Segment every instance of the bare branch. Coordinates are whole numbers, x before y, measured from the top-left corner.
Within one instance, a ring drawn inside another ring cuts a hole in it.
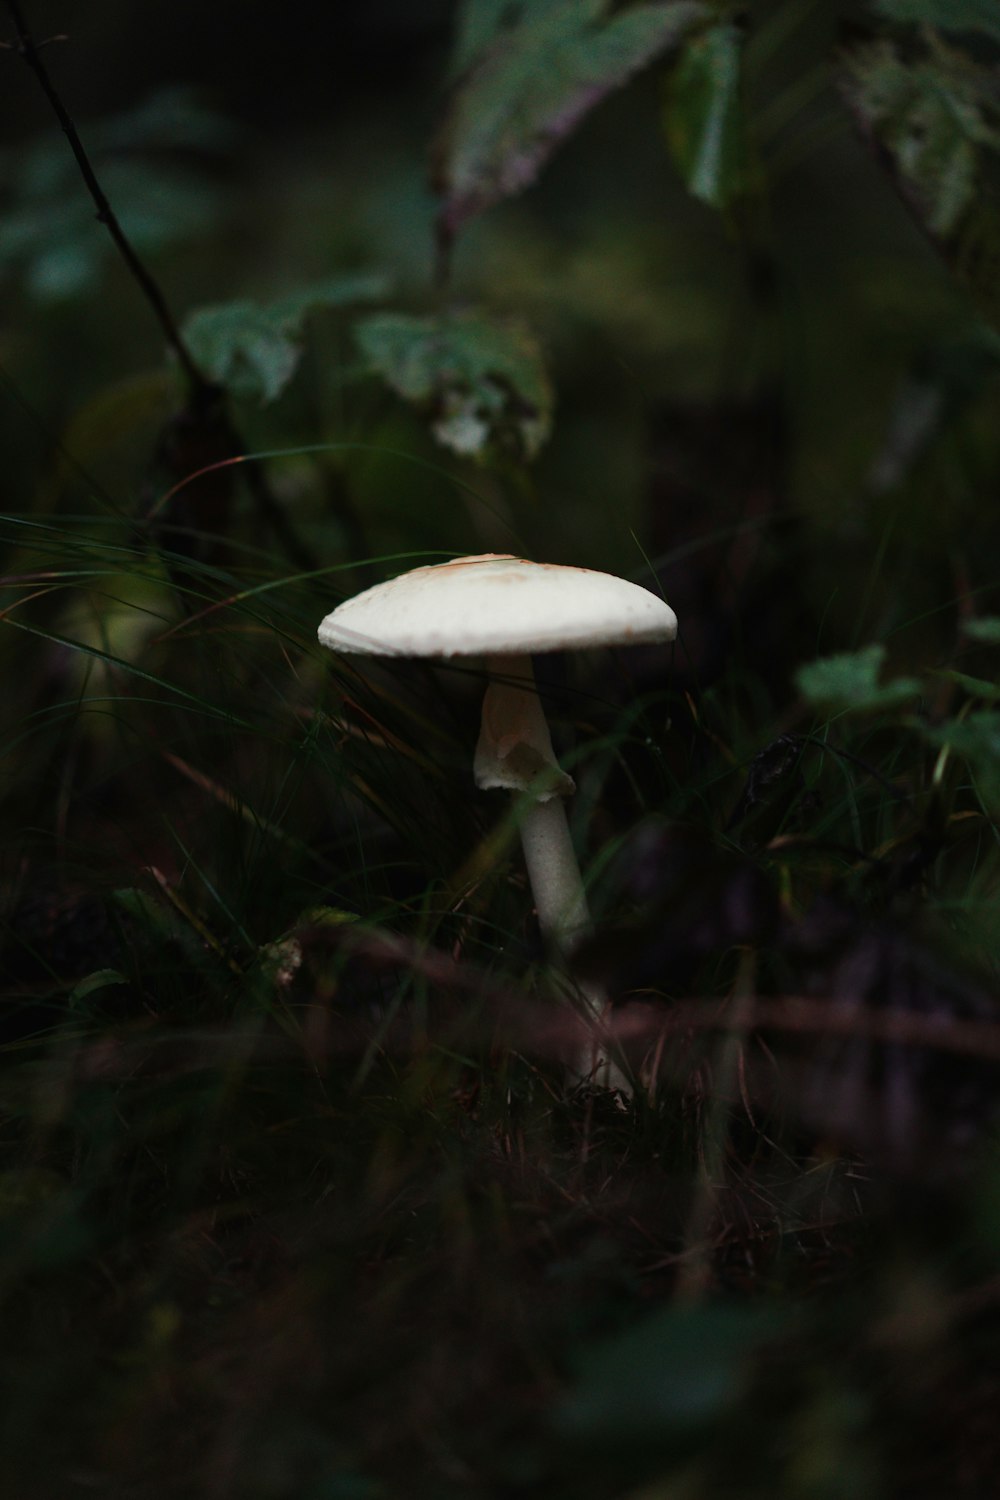
[[[196,403],[214,393],[215,389],[198,368],[186,346],[160,287],[129,241],[100,183],[74,123],[51,79],[40,54],[40,50],[29,32],[20,0],[5,0],[16,30],[16,43],[14,48],[34,73],[62,128],[95,206],[97,220],[104,225],[159,321],[169,346],[174,352],[188,382],[192,398]]]

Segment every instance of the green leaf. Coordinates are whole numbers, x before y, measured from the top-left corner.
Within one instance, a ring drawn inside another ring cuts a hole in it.
[[[606,95],[679,40],[707,13],[700,0],[663,0],[620,8],[609,17],[609,0],[535,0],[505,7],[502,18],[496,6],[480,6],[466,16],[461,56],[467,60],[472,40],[487,47],[460,81],[435,149],[435,185],[443,197],[438,226],[449,239],[467,219],[530,185],[556,148]]]
[[[92,201],[83,186],[75,181],[46,192],[17,198],[6,215],[0,243],[0,265],[22,266],[29,289],[41,299],[53,300],[70,297],[94,285],[107,258],[115,253],[111,240],[101,225],[96,222]],[[214,222],[219,204],[218,192],[189,173],[138,161],[113,159],[99,166],[102,185],[131,244],[138,252],[149,255],[202,233]]]
[[[969,291],[981,313],[995,326],[1000,325],[1000,199],[997,192],[1000,145],[1000,99],[997,94],[995,70],[946,40],[929,26],[923,26],[919,38],[907,37],[905,49],[888,39],[858,47],[846,55],[847,79],[844,92],[865,135],[879,142],[895,184],[934,239],[959,283]],[[933,15],[972,17],[972,9],[943,0]],[[1000,33],[1000,8],[989,2],[995,29]],[[906,14],[916,19],[919,13],[914,5]]]
[[[953,32],[981,32],[1000,39],[1000,10],[996,0],[876,0],[875,10],[888,20],[936,27],[941,30]]]
[[[205,232],[216,219],[220,204],[219,190],[191,167],[197,156],[231,149],[238,133],[226,119],[196,105],[183,90],[158,94],[127,114],[83,125],[82,136],[102,186],[130,242],[139,253],[149,255]],[[3,233],[0,237],[0,266],[20,269],[30,291],[41,300],[67,299],[88,291],[97,281],[106,262],[117,253],[105,229],[95,219],[94,206],[62,134],[49,130],[34,144],[0,154],[0,175],[7,188]]]
[[[987,91],[979,75],[942,50],[914,60],[899,54],[891,41],[883,40],[856,49],[849,55],[847,95],[865,131],[876,135],[889,152],[902,187],[918,209],[930,232],[939,238],[952,235],[972,203],[976,192],[980,147],[1000,148],[1000,135],[988,115]]]
[[[964,621],[961,626],[963,634],[975,640],[990,644],[1000,644],[1000,617],[993,617],[988,616]]]
[[[722,209],[746,188],[746,158],[740,93],[742,30],[729,23],[716,26],[686,42],[669,76],[664,117],[666,137],[672,156],[693,196],[714,207]]]
[[[950,668],[941,670],[935,674],[959,687],[971,697],[984,699],[992,701],[1000,697],[1000,683],[988,681]]]
[[[552,390],[538,345],[529,331],[518,322],[497,320],[475,310],[439,319],[392,313],[376,314],[357,323],[355,335],[366,362],[400,395],[427,411],[437,440],[460,455],[483,458],[494,451],[511,452],[522,458],[535,457],[551,426]]]
[[[504,24],[511,11],[510,0],[464,0],[458,10],[455,26],[455,34],[449,71],[453,78],[461,74],[492,45],[504,28]]]
[[[290,381],[298,365],[302,350],[290,335],[290,330],[272,317],[269,310],[248,300],[200,309],[186,319],[181,333],[196,363],[209,379],[223,386],[234,396],[259,399],[262,403],[275,399]]]
[[[839,712],[865,712],[896,707],[919,694],[922,686],[917,679],[901,677],[880,686],[878,680],[885,656],[885,647],[881,644],[873,644],[856,652],[839,654],[820,659],[799,668],[795,679],[798,690],[808,702],[822,709]]]
[[[233,120],[201,102],[194,91],[182,85],[160,89],[126,113],[106,119],[97,128],[88,126],[85,132],[89,149],[105,152],[116,150],[179,150],[218,154],[230,153],[239,146],[245,130]]]
[[[929,727],[925,730],[926,737],[932,744],[948,747],[967,762],[976,785],[976,790],[987,811],[994,816],[1000,815],[1000,710],[981,710],[939,726]]]
[[[265,403],[278,397],[293,377],[301,356],[300,339],[305,318],[313,310],[344,307],[385,296],[388,280],[375,272],[341,276],[320,282],[265,305],[245,299],[193,311],[184,322],[183,335],[193,357],[208,378],[225,387],[232,395]]]
[[[772,1310],[721,1305],[692,1308],[669,1308],[589,1352],[577,1383],[555,1414],[555,1428],[563,1439],[589,1446],[624,1446],[661,1442],[714,1422],[737,1403],[743,1391],[751,1359],[761,1342],[779,1332],[783,1319]]]
[[[106,968],[94,972],[78,982],[69,995],[68,1004],[70,1010],[74,1009],[92,994],[109,987],[127,985],[129,980],[118,971],[110,968]]]

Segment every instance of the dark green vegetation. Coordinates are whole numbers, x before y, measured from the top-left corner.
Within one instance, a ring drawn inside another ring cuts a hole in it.
[[[179,333],[164,364],[153,310],[106,235],[57,120],[15,49],[0,53],[9,129],[2,156],[2,846],[0,872],[0,1490],[5,1496],[232,1497],[236,1500],[669,1500],[988,1496],[1000,1477],[999,919],[1000,527],[998,112],[1000,29],[990,0],[882,0],[874,5],[546,2],[357,7],[357,29],[297,7],[273,37],[228,6],[229,32],[188,8],[106,4],[4,8],[39,36],[75,29],[40,52],[129,243],[158,280]],[[482,673],[331,657],[315,644],[317,622],[340,598],[410,565],[488,549],[612,569],[665,593],[682,622],[677,647],[538,662],[558,749],[579,784],[571,812],[597,918],[577,971],[606,985],[640,1086],[634,1104],[563,1087],[558,1059],[572,1026],[534,926],[512,817],[470,779]]]

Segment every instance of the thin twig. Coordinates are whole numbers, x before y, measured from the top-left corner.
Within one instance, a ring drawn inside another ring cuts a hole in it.
[[[15,25],[17,40],[15,49],[34,73],[63,130],[97,210],[96,217],[107,229],[115,245],[159,320],[169,346],[173,349],[189,384],[192,396],[196,401],[214,393],[215,389],[198,368],[185,343],[158,284],[138,255],[126,235],[99,181],[74,123],[54,86],[26,23],[20,0],[6,0]]]
[[[173,350],[188,383],[190,402],[188,410],[196,417],[208,418],[222,391],[204,375],[192,357],[160,287],[126,235],[102,187],[74,123],[42,61],[38,47],[28,29],[20,0],[5,0],[17,33],[15,49],[34,73],[61,126],[97,211],[96,219],[106,227],[114,243],[160,323],[169,347]],[[247,482],[260,516],[271,528],[293,562],[305,572],[319,565],[313,553],[300,539],[261,471],[253,467],[247,474]],[[235,455],[241,455],[242,440],[226,418],[226,426]]]

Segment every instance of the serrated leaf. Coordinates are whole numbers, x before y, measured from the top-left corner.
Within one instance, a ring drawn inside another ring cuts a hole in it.
[[[922,26],[918,47],[910,37],[904,52],[887,39],[855,49],[846,56],[848,79],[843,90],[865,135],[880,142],[894,183],[935,241],[960,284],[967,289],[988,321],[1000,326],[1000,202],[997,191],[1000,145],[1000,100],[997,95],[995,71],[947,42],[931,26]],[[972,11],[944,0],[933,12],[940,19],[960,15],[971,21]],[[1000,9],[986,0],[999,26]],[[918,19],[916,5],[905,16]]]
[[[873,644],[856,652],[832,655],[802,666],[795,675],[796,686],[803,697],[815,707],[834,712],[859,712],[881,710],[897,707],[921,693],[921,683],[916,679],[901,676],[880,686],[878,679],[885,657],[885,647],[881,644]]]
[[[536,0],[506,7],[502,27],[493,6],[476,14],[480,38],[489,44],[459,84],[435,149],[435,184],[443,199],[438,221],[442,237],[449,240],[466,220],[493,204],[526,189],[561,142],[604,97],[677,42],[707,13],[700,0],[662,0],[617,10],[609,17],[609,0]]]
[[[271,314],[269,310],[249,300],[239,300],[232,303],[198,310],[185,319],[182,331],[185,342],[197,365],[210,380],[226,388],[233,396],[258,399],[263,403],[274,400],[288,384],[297,368],[301,353],[300,346]]]
[[[875,134],[889,152],[902,187],[918,209],[930,232],[940,239],[952,235],[972,203],[976,189],[979,149],[986,146],[1000,150],[1000,134],[986,114],[983,80],[967,67],[959,66],[943,53],[912,59],[900,55],[892,43],[884,39],[854,50],[849,57],[848,97],[864,129]]]
[[[305,318],[313,310],[337,308],[377,299],[387,293],[388,281],[381,275],[371,273],[338,276],[312,285],[265,305],[246,299],[197,310],[188,316],[183,325],[183,336],[198,366],[211,379],[235,396],[267,402],[276,399],[292,379],[301,357],[300,339]]]
[[[437,440],[460,455],[481,458],[494,451],[506,451],[527,459],[535,456],[550,431],[552,392],[539,347],[530,332],[519,322],[494,319],[481,312],[471,311],[443,318],[387,313],[365,318],[355,326],[356,339],[367,364],[399,394],[427,411]]]
[[[1000,39],[1000,10],[996,0],[876,0],[875,9],[882,17],[893,21],[932,26],[944,31],[956,32],[981,32]]]
[[[723,208],[746,189],[746,161],[740,93],[742,30],[729,23],[715,26],[685,43],[669,76],[664,115],[665,134],[671,154],[693,196],[714,207]]]

